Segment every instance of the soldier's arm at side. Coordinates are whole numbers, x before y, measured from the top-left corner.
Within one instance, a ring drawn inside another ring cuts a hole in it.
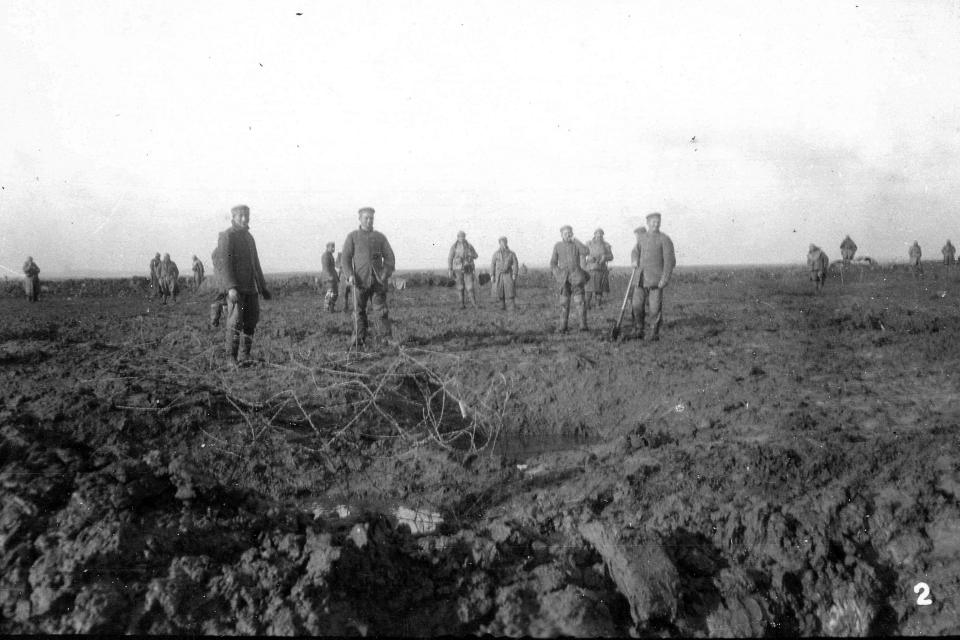
[[[517,256],[514,252],[511,252],[509,260],[511,276],[514,281],[516,281],[518,277],[519,273],[519,264]]]
[[[257,249],[252,237],[251,238],[251,242],[256,282],[258,288],[262,297],[266,300],[270,300],[272,296],[266,286],[265,280],[260,263]]]
[[[384,275],[384,280],[389,279],[395,270],[395,255],[389,242],[384,235],[383,240],[383,246],[382,251],[383,255]]]
[[[559,256],[558,249],[557,245],[555,245],[552,252],[551,258],[549,264],[551,270],[556,271],[559,265]]]
[[[448,271],[453,272],[453,261],[455,256],[456,242],[451,247],[448,256]]]
[[[224,290],[235,294],[238,282],[233,260],[233,252],[231,247],[233,235],[228,233],[222,233],[218,240],[218,249],[220,253],[220,258],[222,266],[222,272],[224,284]]]
[[[676,264],[674,248],[672,242],[668,237],[664,237],[663,248],[663,273],[659,285],[662,288],[667,286],[671,277]]]
[[[469,254],[473,260],[474,260],[478,259],[479,255],[473,245],[468,243],[469,253]]]
[[[354,242],[353,235],[351,232],[344,241],[341,252],[341,268],[344,276],[351,285],[355,283],[355,275],[353,267],[354,247]]]

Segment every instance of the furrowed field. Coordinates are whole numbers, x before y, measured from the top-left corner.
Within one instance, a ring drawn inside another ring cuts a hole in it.
[[[590,311],[591,332],[554,335],[558,307],[546,272],[521,279],[518,313],[500,312],[482,287],[479,310],[459,310],[454,289],[427,285],[422,275],[408,274],[408,289],[389,293],[399,346],[348,352],[352,316],[321,313],[321,298],[307,277],[272,280],[273,301],[263,303],[251,365],[233,371],[223,363],[223,333],[206,327],[210,292],[189,293],[166,307],[147,299],[144,280],[50,282],[39,304],[30,305],[11,281],[0,304],[0,633],[414,634],[756,636],[960,633],[960,272],[930,265],[923,281],[901,268],[834,270],[821,296],[798,268],[680,270],[666,293],[663,339],[657,343],[607,340],[629,275],[617,270],[605,309]]]

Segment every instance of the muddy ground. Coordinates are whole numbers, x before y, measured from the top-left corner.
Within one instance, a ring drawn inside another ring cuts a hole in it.
[[[223,365],[221,332],[206,327],[209,294],[190,294],[165,307],[144,298],[141,281],[50,289],[37,305],[15,296],[0,301],[0,633],[120,632],[151,633],[622,635],[760,636],[960,633],[960,273],[929,269],[923,282],[896,268],[834,273],[820,296],[796,269],[686,270],[666,293],[665,324],[660,342],[607,342],[618,300],[590,313],[591,332],[553,335],[556,306],[544,273],[521,281],[521,308],[515,315],[498,311],[483,291],[480,310],[459,311],[451,288],[416,286],[390,295],[400,345],[349,353],[350,315],[320,313],[320,298],[305,282],[277,282],[273,301],[265,302],[251,365],[235,371]],[[611,283],[618,298],[627,276],[617,272]]]

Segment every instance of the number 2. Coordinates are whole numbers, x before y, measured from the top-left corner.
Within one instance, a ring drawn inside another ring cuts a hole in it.
[[[931,605],[932,601],[929,596],[930,594],[930,589],[926,582],[919,582],[914,587],[914,593],[919,594],[916,603],[919,606],[924,606]]]

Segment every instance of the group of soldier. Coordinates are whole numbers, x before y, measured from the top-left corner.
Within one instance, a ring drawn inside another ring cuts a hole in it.
[[[169,253],[164,253],[162,259],[159,251],[149,263],[150,284],[151,298],[159,297],[162,304],[166,304],[167,300],[172,298],[175,303],[180,292],[179,278],[180,276],[177,264],[171,260]],[[195,254],[192,258],[193,284],[194,291],[198,290],[204,279],[204,266]]]
[[[824,251],[812,243],[807,254],[807,263],[811,280],[815,283],[816,292],[822,291],[829,266],[829,260]],[[908,249],[909,263],[916,277],[923,277],[922,250],[916,239]],[[840,244],[842,264],[846,265],[853,261],[858,247],[848,234]],[[943,265],[948,266],[955,264],[956,250],[949,239],[941,250],[943,257]]]

